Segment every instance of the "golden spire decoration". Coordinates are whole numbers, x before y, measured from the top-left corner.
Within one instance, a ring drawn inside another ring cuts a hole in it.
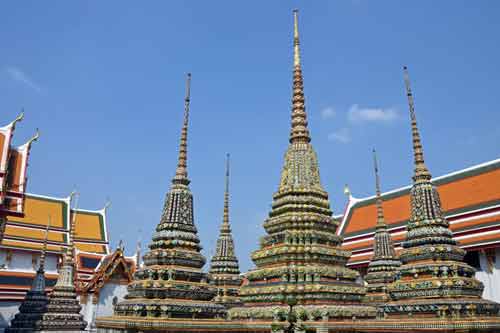
[[[70,204],[74,197],[75,198],[75,202],[73,210],[73,213],[70,224],[69,240],[69,244],[67,248],[65,260],[68,262],[73,262],[74,256],[75,247],[74,242],[75,236],[76,222],[76,218],[78,206],[79,194],[76,190],[75,190],[70,193]]]
[[[410,83],[407,66],[404,66],[403,69],[404,75],[404,79],[408,101],[411,122],[414,156],[415,172],[413,178],[414,182],[423,181],[427,181],[431,179],[431,175],[426,166],[424,161],[424,157],[423,148],[418,128],[417,123],[414,106],[414,102],[413,95],[411,90]]]
[[[187,144],[188,124],[189,118],[190,96],[191,74],[192,73],[188,73],[186,81],[186,92],[184,113],[184,117],[183,126],[181,132],[181,136],[179,149],[178,164],[176,169],[176,173],[173,179],[173,184],[181,184],[188,185],[190,181],[189,180],[187,174]]]
[[[226,166],[225,183],[224,204],[222,229],[228,229],[230,228],[229,223],[229,185],[230,163],[230,155],[228,152],[226,155]]]
[[[290,143],[307,143],[311,141],[308,129],[307,115],[305,109],[305,100],[303,86],[303,80],[300,59],[300,51],[299,44],[300,46],[298,26],[298,10],[293,10],[294,18],[294,62],[293,85],[292,108],[292,126],[290,136]]]
[[[384,218],[381,195],[380,182],[380,180],[378,166],[376,151],[377,150],[373,149],[373,153],[374,169],[375,176],[376,196],[377,220],[377,222],[376,226],[379,227],[384,227],[386,226]]]

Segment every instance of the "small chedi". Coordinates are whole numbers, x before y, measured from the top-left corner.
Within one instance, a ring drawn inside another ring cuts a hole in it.
[[[11,322],[10,327],[5,330],[6,333],[11,333],[32,332],[42,330],[41,324],[43,316],[47,309],[48,298],[46,290],[45,271],[45,264],[47,244],[47,240],[49,232],[50,218],[46,228],[46,232],[42,250],[39,261],[39,266],[38,268],[30,290],[26,294],[25,298],[19,307],[19,311]]]
[[[299,40],[297,11],[294,11],[294,60],[293,87],[290,143],[286,154],[279,187],[273,198],[272,209],[264,225],[267,235],[261,238],[261,248],[252,253],[252,259],[256,265],[255,269],[247,273],[248,284],[241,287],[240,294],[244,306],[231,309],[229,313],[232,319],[252,319],[284,321],[289,311],[287,304],[291,301],[298,304],[293,307],[300,320],[369,318],[375,316],[376,308],[366,305],[361,305],[361,301],[365,294],[365,288],[355,280],[360,276],[358,272],[346,267],[346,263],[350,256],[350,252],[340,249],[342,238],[335,233],[339,223],[332,218],[328,195],[321,185],[317,157],[311,143],[306,112],[299,47]]]
[[[383,305],[383,311],[390,318],[420,318],[436,317],[448,320],[454,319],[453,327],[469,327],[474,329],[498,327],[499,304],[481,298],[483,287],[482,283],[474,277],[475,269],[463,262],[465,251],[459,247],[453,238],[448,222],[443,216],[439,194],[431,181],[431,175],[424,161],[424,154],[415,114],[413,97],[406,66],[404,72],[411,122],[415,166],[411,191],[411,216],[407,226],[408,233],[406,239],[402,244],[403,249],[400,255],[402,265],[399,270],[398,277],[388,288],[393,301]],[[468,324],[461,324],[458,318],[471,319]],[[488,319],[492,319],[495,323],[487,324]]]
[[[47,311],[44,315],[41,324],[43,331],[63,331],[79,332],[84,330],[87,324],[80,312],[82,307],[77,297],[77,291],[75,285],[75,251],[74,238],[75,240],[76,213],[71,220],[70,231],[69,235],[70,241],[66,251],[56,284],[49,296],[49,300],[47,306]],[[75,197],[78,201],[78,194],[73,191],[71,198]],[[79,207],[76,202],[74,207]]]
[[[170,190],[166,196],[162,216],[154,234],[148,251],[144,256],[144,266],[138,269],[134,276],[134,280],[129,284],[126,299],[115,306],[115,317],[151,317],[196,319],[221,317],[226,314],[224,306],[211,302],[217,292],[217,288],[207,282],[207,274],[201,270],[207,260],[200,252],[202,248],[200,242],[194,222],[193,209],[193,196],[188,186],[190,182],[187,175],[187,141],[190,95],[190,83],[191,75],[188,73],[183,126],[181,136],[177,169]]]
[[[226,163],[225,188],[224,198],[223,221],[220,228],[220,232],[216,247],[215,253],[211,260],[211,264],[209,272],[210,282],[218,287],[217,296],[213,299],[217,303],[223,304],[227,308],[240,304],[239,295],[239,288],[242,281],[240,274],[238,259],[235,254],[234,242],[232,236],[229,215],[229,155],[228,153]]]
[[[376,190],[376,200],[377,218],[373,249],[373,256],[368,266],[368,271],[364,278],[367,283],[367,292],[365,300],[371,303],[373,302],[378,303],[384,302],[390,299],[387,289],[387,285],[391,283],[395,280],[396,275],[401,263],[395,253],[391,237],[388,231],[388,228],[384,218],[383,205],[381,197],[380,180],[375,149],[373,150]]]

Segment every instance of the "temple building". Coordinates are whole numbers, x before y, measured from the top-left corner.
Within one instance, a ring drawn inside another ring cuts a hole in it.
[[[225,182],[224,204],[223,215],[223,221],[220,228],[220,233],[217,242],[215,253],[211,260],[209,274],[210,281],[218,288],[217,294],[214,301],[223,305],[227,308],[240,305],[239,290],[242,280],[240,273],[238,260],[235,254],[234,242],[232,236],[229,215],[229,154],[227,154]]]
[[[91,282],[99,270],[102,260],[110,255],[108,234],[106,220],[106,209],[92,211],[70,206],[70,196],[61,198],[27,192],[28,162],[32,143],[38,139],[38,132],[29,140],[19,147],[13,147],[12,141],[14,137],[16,127],[25,115],[21,113],[15,120],[0,129],[0,220],[1,224],[0,253],[0,332],[7,327],[17,312],[22,301],[35,282],[42,256],[41,250],[44,246],[44,240],[47,236],[46,252],[43,256],[46,292],[51,292],[58,278],[58,270],[61,266],[63,254],[70,245],[70,223],[75,221],[74,242],[75,285],[78,298],[93,293],[92,289],[83,288]],[[111,280],[106,280],[105,286],[112,298],[123,298],[118,287],[114,288]],[[91,309],[84,304],[82,311],[88,323],[92,321]],[[130,270],[135,271],[136,257],[126,257]],[[113,307],[101,305],[101,310]],[[97,304],[104,303],[102,296]],[[48,226],[48,216],[52,220]]]

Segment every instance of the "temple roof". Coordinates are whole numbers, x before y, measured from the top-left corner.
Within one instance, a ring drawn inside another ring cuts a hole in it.
[[[24,194],[26,189],[28,160],[31,146],[32,143],[37,140],[39,136],[38,132],[24,144],[18,147],[12,147],[12,139],[16,124],[23,119],[23,112],[18,117],[6,126],[0,127],[0,215],[13,215],[22,216],[24,201]]]
[[[47,216],[50,215],[52,220],[49,230],[49,236],[48,251],[56,252],[60,252],[68,245],[69,227],[69,222],[75,212],[69,206],[69,198],[59,198],[30,194],[26,194],[24,205],[24,216],[8,216],[3,239],[0,244],[0,247],[14,248],[30,250],[40,250],[42,246],[44,235],[44,229],[47,224]],[[105,209],[93,211],[77,209],[76,216],[75,244],[77,249],[81,251],[102,254],[109,254]]]
[[[117,248],[112,253],[107,255],[101,259],[98,265],[95,269],[95,273],[92,278],[81,290],[82,293],[92,293],[99,292],[106,282],[113,278],[118,277],[126,283],[132,282],[133,274],[136,269],[136,263],[134,258],[124,257],[123,249]]]
[[[442,200],[442,208],[455,238],[463,248],[468,248],[491,246],[500,246],[500,193],[498,189],[500,185],[500,158],[481,164],[477,165],[432,179],[438,190]],[[339,229],[338,233],[344,237],[343,248],[354,251],[349,263],[353,264],[367,262],[372,254],[371,250],[376,221],[376,209],[375,196],[360,199],[351,197]],[[410,207],[409,186],[382,193],[382,199],[384,203],[384,214],[397,250],[400,242],[405,239],[406,231],[406,225],[409,219]]]

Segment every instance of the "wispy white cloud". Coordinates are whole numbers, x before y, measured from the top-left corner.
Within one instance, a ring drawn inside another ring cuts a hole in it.
[[[336,116],[336,111],[333,107],[329,106],[331,107],[327,107],[321,110],[321,116],[323,119],[327,119],[332,118]]]
[[[353,123],[368,122],[383,122],[387,123],[395,120],[400,116],[396,109],[392,108],[362,108],[357,104],[353,104],[348,111],[348,120]]]
[[[5,67],[5,71],[10,78],[15,81],[26,86],[40,94],[44,91],[43,90],[40,86],[23,71],[20,68],[12,66]]]
[[[351,142],[351,134],[349,128],[342,128],[340,129],[330,133],[328,136],[328,140],[332,141],[336,141],[345,144]]]

